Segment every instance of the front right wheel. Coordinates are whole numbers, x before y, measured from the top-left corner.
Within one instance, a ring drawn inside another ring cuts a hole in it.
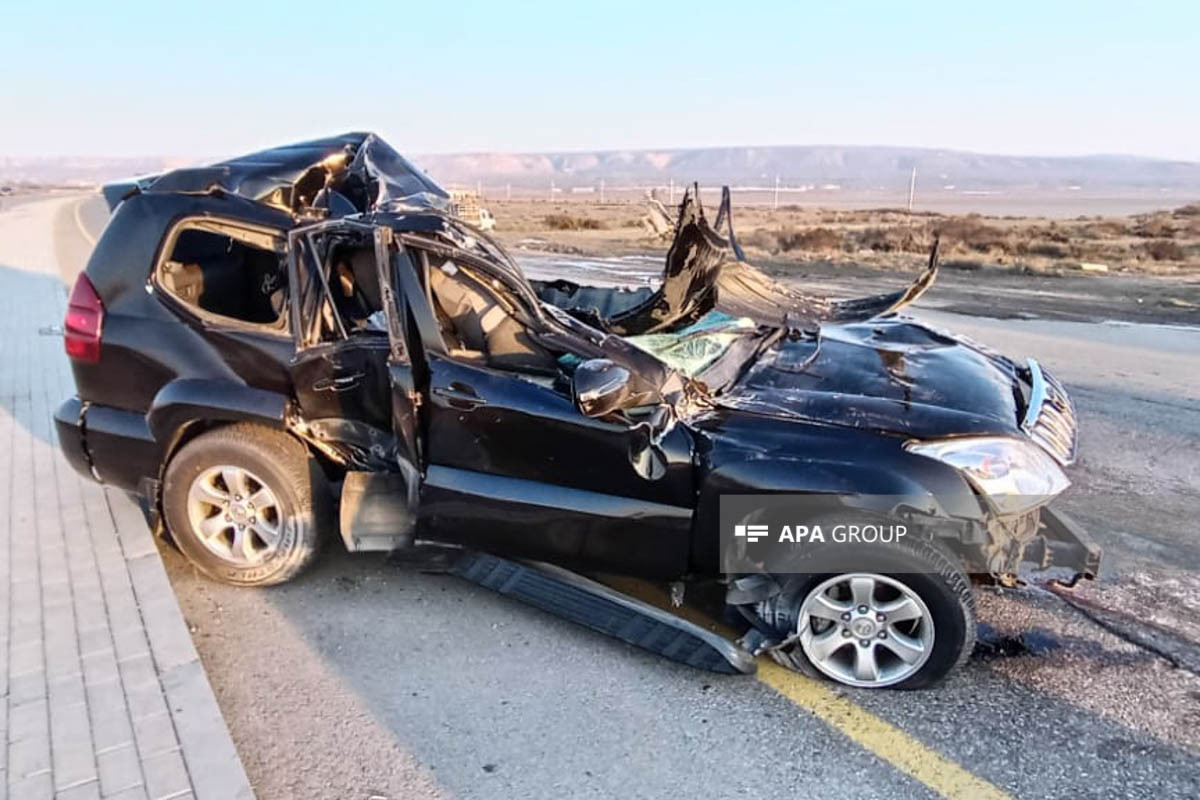
[[[782,593],[759,605],[759,616],[786,636],[790,644],[771,652],[779,663],[815,677],[822,677],[855,687],[918,689],[938,682],[970,656],[976,635],[975,603],[970,583],[958,559],[932,542],[914,541],[890,544],[842,545],[810,549],[791,565],[798,573],[781,576]]]

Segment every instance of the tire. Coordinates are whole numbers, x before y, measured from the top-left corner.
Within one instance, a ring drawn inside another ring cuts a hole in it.
[[[235,424],[206,433],[185,444],[167,465],[162,492],[163,514],[170,534],[187,558],[203,573],[220,582],[241,586],[264,586],[283,583],[297,576],[316,558],[332,516],[332,494],[323,473],[302,444],[285,433],[250,424]]]
[[[958,558],[930,541],[901,541],[897,543],[851,544],[805,549],[790,566],[795,574],[778,576],[783,592],[759,606],[759,616],[786,636],[800,636],[800,640],[771,653],[779,663],[810,676],[866,688],[919,689],[936,684],[964,662],[973,650],[976,634],[975,600],[968,577]],[[872,602],[873,611],[865,615],[852,597],[855,587],[865,587],[868,580],[874,580],[873,596],[887,599]],[[820,618],[824,598],[840,596],[842,602],[852,605],[846,610],[839,603],[833,620]],[[923,614],[920,620],[878,619],[875,610],[897,609],[895,619],[917,609]],[[868,669],[858,673],[859,660],[876,661],[876,678]],[[922,645],[918,655],[913,644]]]

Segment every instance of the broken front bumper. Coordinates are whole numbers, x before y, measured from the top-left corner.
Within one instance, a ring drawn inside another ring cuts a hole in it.
[[[981,553],[984,570],[1003,585],[1016,585],[1034,576],[1040,580],[1052,580],[1071,587],[1081,578],[1093,579],[1098,573],[1103,551],[1077,523],[1063,512],[1043,506],[1034,510],[1012,515],[989,517],[986,526],[985,543]]]
[[[1094,579],[1098,573],[1102,556],[1102,548],[1092,540],[1079,524],[1063,512],[1046,507],[1041,509],[1041,528],[1038,533],[1025,547],[1022,560],[1033,565],[1034,570],[1067,573],[1059,582],[1071,587],[1081,578]]]

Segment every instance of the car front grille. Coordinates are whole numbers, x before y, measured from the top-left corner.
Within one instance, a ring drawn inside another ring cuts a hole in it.
[[[1075,408],[1063,385],[1039,365],[1032,357],[1028,362],[1031,387],[1029,402],[1021,428],[1035,441],[1065,467],[1075,462],[1077,452],[1077,424]]]

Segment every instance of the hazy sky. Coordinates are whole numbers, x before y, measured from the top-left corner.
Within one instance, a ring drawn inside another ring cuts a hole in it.
[[[1200,161],[1200,3],[1002,2],[895,3],[611,2],[421,2],[223,3],[19,2],[0,13],[0,155],[226,155],[292,140],[355,129],[377,130],[404,152],[575,150],[756,144],[880,144],[930,146],[1013,154],[1126,153]]]

